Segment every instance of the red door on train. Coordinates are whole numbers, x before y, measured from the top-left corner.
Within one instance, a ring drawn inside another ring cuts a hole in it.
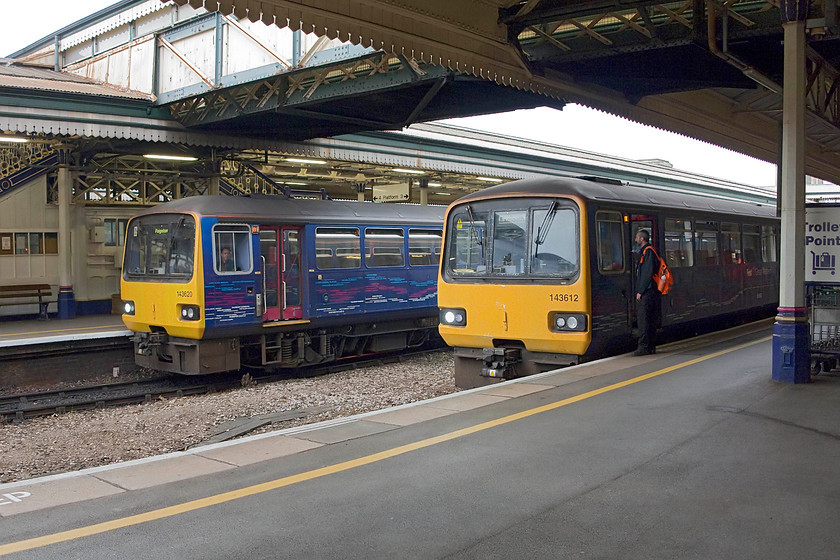
[[[289,226],[260,226],[260,245],[263,270],[263,291],[264,309],[263,318],[264,322],[302,318],[301,291],[300,240],[300,228]]]

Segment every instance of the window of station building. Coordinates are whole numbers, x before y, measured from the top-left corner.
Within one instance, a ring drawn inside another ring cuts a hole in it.
[[[335,227],[318,227],[315,234],[316,244],[316,266],[321,269],[344,269],[361,267],[361,238],[359,228],[347,227],[343,228]]]
[[[761,226],[761,246],[762,262],[776,262],[777,260],[778,243],[777,238],[777,229],[772,226]]]
[[[53,255],[58,254],[58,234],[55,232],[18,232],[16,233],[0,233],[0,255]]]
[[[622,233],[623,227],[623,218],[621,212],[598,211],[596,217],[598,264],[599,270],[606,273],[613,272],[619,272],[624,270],[624,241]]]
[[[752,224],[742,224],[742,231],[743,262],[748,264],[761,262],[761,230],[760,226]]]
[[[718,227],[718,223],[713,221],[697,221],[695,228],[695,261],[698,266],[715,266],[719,264]]]
[[[252,271],[252,260],[251,231],[249,225],[229,224],[216,225],[213,229],[214,243],[214,265],[217,273],[243,273]]]
[[[392,267],[405,265],[404,250],[405,245],[404,230],[396,228],[366,228],[364,241],[365,247],[365,266],[370,267]]]
[[[29,248],[28,233],[14,233],[14,252],[18,255],[22,255],[29,254]]]
[[[105,235],[105,246],[122,246],[124,243],[126,231],[127,219],[104,219]]]
[[[13,241],[14,239],[12,233],[0,233],[0,255],[14,255],[14,245]]]
[[[58,232],[44,232],[44,238],[45,254],[58,254]]]
[[[665,240],[664,257],[669,267],[674,268],[682,268],[694,266],[692,220],[680,218],[666,218],[665,223]]]
[[[442,240],[442,230],[409,229],[409,262],[412,266],[435,265],[439,264],[441,242]]]
[[[734,223],[728,223],[724,222],[720,225],[721,231],[720,242],[720,251],[723,264],[740,264],[742,261],[741,246],[741,237],[739,225]]]

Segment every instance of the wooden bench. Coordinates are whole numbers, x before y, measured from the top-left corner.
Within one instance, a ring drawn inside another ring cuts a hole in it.
[[[24,284],[20,285],[0,285],[0,306],[7,305],[24,305],[30,303],[35,303],[36,297],[39,307],[39,319],[48,319],[48,306],[51,301],[45,298],[51,298],[52,294],[52,287],[48,284]]]

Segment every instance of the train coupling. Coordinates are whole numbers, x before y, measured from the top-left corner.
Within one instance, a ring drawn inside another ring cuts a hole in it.
[[[153,332],[149,333],[139,332],[132,337],[135,347],[135,353],[142,356],[150,356],[157,352],[161,347],[167,343],[169,338],[167,333]]]
[[[521,354],[519,348],[483,348],[482,355],[484,366],[480,372],[481,376],[495,378],[506,379],[510,379],[517,376],[512,366],[522,361]]]

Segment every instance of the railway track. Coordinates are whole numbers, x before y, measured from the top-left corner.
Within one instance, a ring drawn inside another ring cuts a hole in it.
[[[159,398],[170,398],[212,393],[251,385],[268,383],[298,377],[307,377],[399,362],[414,356],[434,351],[443,351],[444,348],[424,348],[413,351],[396,354],[371,356],[339,363],[332,363],[296,370],[294,377],[287,372],[263,373],[253,369],[241,372],[208,376],[172,376],[151,380],[88,386],[57,390],[47,390],[0,397],[0,423],[19,422],[38,417],[99,408],[115,407],[152,401]]]

